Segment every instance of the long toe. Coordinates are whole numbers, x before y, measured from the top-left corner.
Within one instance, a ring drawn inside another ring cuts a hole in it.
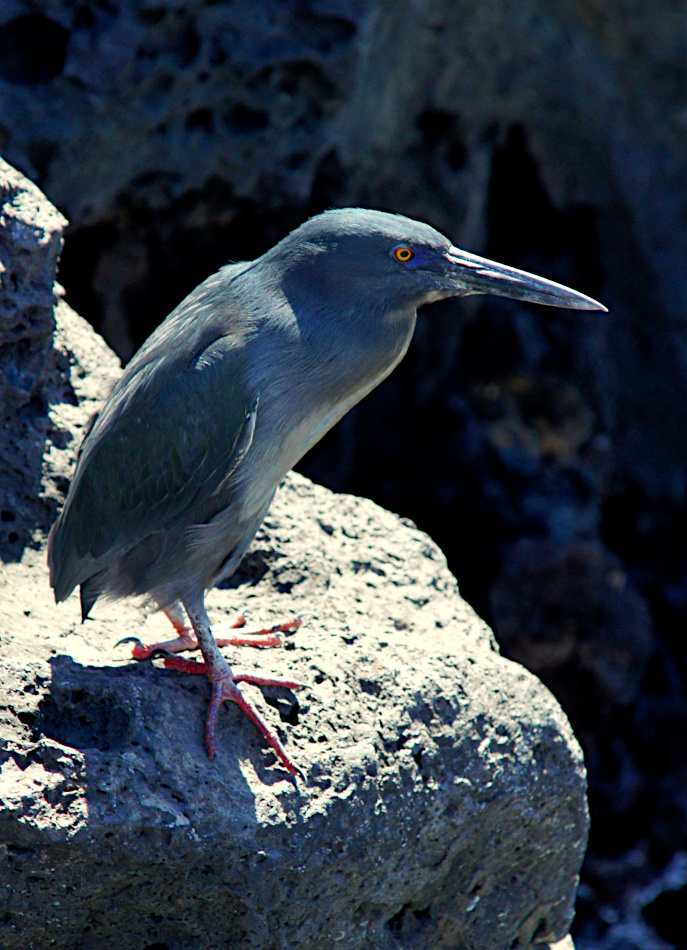
[[[284,641],[280,634],[284,632],[292,632],[298,629],[302,624],[301,618],[296,617],[289,620],[266,627],[254,630],[241,630],[241,634],[223,638],[216,638],[216,642],[219,647],[230,646],[248,646],[256,648],[276,647],[282,646]],[[236,621],[232,626],[237,627],[244,625]]]
[[[282,687],[287,689],[296,690],[304,688],[306,684],[283,678],[275,678],[244,672],[239,672],[234,670],[232,673],[234,683],[243,682],[261,687],[268,686]]]
[[[194,674],[208,674],[208,666],[203,662],[168,654],[164,658],[164,667],[167,669]]]
[[[212,761],[218,751],[215,736],[216,726],[221,706],[224,701],[230,700],[236,703],[256,725],[289,773],[305,778],[304,773],[292,760],[275,732],[262,717],[259,712],[237,687],[231,675],[219,675],[213,682],[213,691],[206,723],[206,743],[209,757]],[[257,685],[286,685],[286,681],[277,681],[254,677],[253,682],[257,679],[263,680]],[[243,681],[249,682],[247,674]],[[297,688],[295,684],[289,688]]]

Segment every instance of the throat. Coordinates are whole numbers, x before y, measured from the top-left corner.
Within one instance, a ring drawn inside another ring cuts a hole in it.
[[[415,313],[403,328],[398,325],[388,325],[364,346],[352,347],[345,361],[338,360],[330,365],[328,377],[320,391],[321,395],[309,416],[308,423],[312,426],[308,448],[312,446],[352,408],[374,389],[396,368],[407,352],[415,327]]]

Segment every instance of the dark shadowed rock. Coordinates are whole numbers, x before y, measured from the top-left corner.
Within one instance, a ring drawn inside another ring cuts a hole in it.
[[[649,737],[633,725],[642,713],[651,720],[654,710],[642,709],[642,689],[651,673],[650,664],[655,646],[655,633],[647,604],[627,575],[619,559],[595,542],[557,543],[526,538],[506,553],[504,567],[494,586],[490,601],[491,615],[505,654],[535,672],[560,700],[584,748],[587,766],[595,772],[596,784],[593,817],[602,834],[610,838],[617,833],[613,827],[614,816],[628,812],[642,814],[647,795],[656,795],[645,775],[641,756],[623,734],[640,733],[640,742],[650,745]],[[658,758],[660,746],[654,739],[654,753]]]
[[[209,595],[209,609],[217,631],[240,609],[256,621],[303,613],[306,622],[281,651],[253,651],[236,662],[293,676],[308,685],[299,694],[250,688],[308,777],[297,783],[278,767],[251,724],[231,707],[223,711],[218,734],[221,756],[209,763],[202,743],[207,682],[131,661],[113,643],[125,634],[156,638],[166,630],[164,619],[126,604],[99,604],[91,621],[81,625],[77,597],[56,609],[49,591],[40,519],[18,559],[7,558],[0,577],[1,685],[0,800],[0,943],[9,950],[38,946],[73,947],[261,948],[495,948],[525,947],[561,939],[568,931],[587,828],[584,767],[578,745],[558,704],[533,675],[498,654],[490,631],[461,598],[439,548],[412,525],[368,501],[333,493],[293,474],[284,481],[269,515],[232,585]],[[96,393],[117,364],[93,331],[62,302],[55,308],[55,341],[42,392],[48,406],[40,485],[52,502],[65,484]],[[2,471],[3,483],[14,484],[12,472]]]
[[[652,622],[648,607],[623,570],[620,560],[596,543],[573,542],[566,545],[527,539],[517,544],[507,555],[504,568],[492,591],[491,612],[499,630],[500,642],[510,656],[540,675],[556,670],[561,679],[574,683],[584,676],[595,693],[593,706],[598,707],[605,700],[622,707],[630,705],[636,698],[653,644]],[[587,693],[577,699],[588,706],[592,697]]]

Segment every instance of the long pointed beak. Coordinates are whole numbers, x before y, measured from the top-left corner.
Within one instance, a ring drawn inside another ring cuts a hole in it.
[[[522,270],[500,264],[467,252],[452,246],[446,253],[446,258],[452,266],[449,275],[451,286],[455,288],[456,295],[464,295],[486,293],[532,302],[543,305],[582,310],[598,310],[607,312],[607,308],[597,301],[565,286]]]

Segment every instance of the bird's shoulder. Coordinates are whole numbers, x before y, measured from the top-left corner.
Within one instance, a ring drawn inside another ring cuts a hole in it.
[[[247,265],[229,265],[211,276],[192,291],[156,329],[132,358],[97,414],[82,448],[84,455],[108,432],[128,418],[153,411],[174,398],[175,393],[185,382],[201,394],[205,386],[223,383],[223,388],[230,387],[234,399],[239,398],[248,356],[246,344],[252,332],[251,322],[240,293],[234,286],[235,279],[245,270]],[[211,363],[216,371],[204,376],[199,370]]]

